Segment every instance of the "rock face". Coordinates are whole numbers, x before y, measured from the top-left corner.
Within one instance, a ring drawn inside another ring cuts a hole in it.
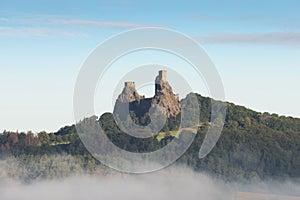
[[[121,103],[127,103],[137,101],[139,101],[144,98],[144,96],[140,96],[137,91],[135,87],[135,82],[125,82],[124,88],[122,92],[118,97],[117,101]]]
[[[119,95],[115,105],[114,112],[117,111],[124,110],[124,108],[118,109],[127,104],[127,110],[129,102],[129,110],[134,112],[140,117],[149,111],[150,107],[153,106],[158,105],[165,109],[163,111],[168,118],[172,117],[176,117],[180,112],[179,96],[173,93],[172,87],[170,85],[167,80],[167,70],[161,70],[155,80],[155,93],[154,97],[148,98],[144,96],[139,95],[135,87],[135,82],[125,82],[125,86],[121,94]]]

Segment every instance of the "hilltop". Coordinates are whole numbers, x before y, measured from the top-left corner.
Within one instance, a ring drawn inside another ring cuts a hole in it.
[[[185,165],[198,172],[205,171],[214,176],[227,180],[248,180],[275,179],[300,178],[300,119],[296,118],[280,116],[276,114],[260,113],[229,102],[223,131],[219,140],[210,154],[203,159],[198,159],[198,153],[204,137],[210,124],[210,112],[212,99],[196,94],[201,112],[197,134],[194,141],[188,150],[176,163]],[[87,151],[76,133],[75,125],[71,125],[62,128],[56,132],[52,133],[41,132],[36,135],[29,133],[5,132],[0,135],[0,154],[2,158],[14,157],[21,161],[22,168],[18,168],[13,172],[14,176],[20,176],[24,173],[31,170],[39,170],[37,177],[28,177],[34,179],[41,176],[46,177],[51,176],[59,176],[65,172],[54,173],[58,168],[52,168],[53,156],[61,155],[63,158],[54,158],[65,162],[73,163],[72,168],[66,167],[67,174],[80,172],[85,173],[97,173],[98,169],[103,167],[100,162],[96,161]],[[148,106],[161,103],[167,109],[169,118],[158,136],[147,138],[138,138],[130,136],[121,131],[114,120],[112,113],[106,113],[99,117],[94,116],[86,120],[96,121],[101,125],[109,139],[118,146],[128,151],[135,152],[148,152],[161,148],[173,140],[175,141],[180,137],[185,137],[187,133],[183,132],[179,134],[176,131],[180,122],[180,102],[185,100],[179,100],[168,85],[162,72],[158,76],[155,88],[155,96],[148,99],[138,94],[133,83],[126,83],[123,91],[119,96],[117,102],[122,103],[130,103],[133,109],[144,106],[143,101],[148,102]],[[144,124],[148,123],[145,117],[149,114],[145,111],[138,113],[130,112],[130,117],[137,123]],[[174,102],[173,108],[169,107],[164,103],[168,101]],[[65,161],[64,156],[69,156],[77,158],[73,160],[67,157]],[[44,161],[36,164],[36,159]],[[164,93],[168,93],[169,97],[165,98]],[[39,168],[32,167],[39,164]],[[17,171],[22,169],[26,171]]]

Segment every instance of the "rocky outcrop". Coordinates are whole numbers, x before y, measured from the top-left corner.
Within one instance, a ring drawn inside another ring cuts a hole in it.
[[[127,103],[137,101],[138,101],[139,103],[140,99],[144,98],[144,96],[140,96],[137,91],[135,87],[135,83],[133,82],[125,82],[124,88],[122,92],[118,97],[117,101],[121,103]]]
[[[129,103],[129,110],[133,110],[139,117],[149,111],[150,107],[153,106],[158,105],[162,107],[164,113],[168,118],[172,117],[176,117],[180,112],[180,108],[179,99],[178,95],[174,94],[172,88],[167,80],[167,70],[161,70],[155,80],[155,93],[154,97],[150,98],[145,98],[145,96],[139,95],[135,87],[135,82],[125,82],[125,86],[121,94],[119,95],[115,105],[114,111],[115,113],[117,107],[118,111],[123,110],[119,108]]]

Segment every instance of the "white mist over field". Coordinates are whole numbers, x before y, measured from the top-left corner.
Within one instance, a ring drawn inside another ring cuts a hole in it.
[[[129,175],[127,174],[118,176],[98,177],[78,176],[56,181],[43,181],[34,183],[27,185],[20,184],[10,181],[6,182],[2,181],[0,188],[0,200],[14,200],[18,199],[27,200],[38,200],[42,199],[47,200],[53,200],[51,199],[62,200],[88,199],[90,200],[109,199],[113,200],[117,199],[130,200],[152,200],[175,199],[173,200],[186,199],[204,199],[208,200],[229,199],[230,193],[223,186],[219,185],[206,176],[202,175],[196,175],[189,171],[180,169],[182,170],[167,170],[154,173],[139,175]]]
[[[206,175],[195,173],[189,170],[181,168],[171,168],[148,174],[136,175],[123,174],[108,176],[75,176],[61,180],[48,180],[36,182],[29,184],[22,184],[8,179],[0,180],[0,200],[16,200],[20,199],[25,200],[77,200],[85,199],[94,200],[104,199],[115,200],[119,199],[126,200],[164,200],[169,199],[176,200],[180,200],[184,199],[189,200],[203,200],[260,199],[300,200],[296,193],[300,194],[300,185],[290,183],[268,183],[268,186],[263,184],[245,185],[237,188],[237,184],[225,184],[224,182],[213,179]],[[293,196],[287,196],[287,190],[293,193]],[[267,193],[265,194],[255,194],[252,192]],[[237,192],[241,189],[247,192]],[[269,195],[274,194],[273,189],[277,194],[275,195]],[[251,190],[250,194],[247,190]]]

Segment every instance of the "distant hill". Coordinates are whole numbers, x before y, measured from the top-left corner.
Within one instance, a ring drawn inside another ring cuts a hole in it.
[[[197,134],[193,143],[187,151],[175,164],[183,164],[197,171],[205,171],[217,177],[227,180],[246,180],[275,179],[300,178],[300,119],[289,117],[280,116],[273,114],[256,112],[247,108],[230,103],[228,103],[227,115],[223,131],[221,137],[212,151],[208,156],[203,159],[198,159],[198,153],[207,129],[209,125],[211,102],[210,98],[196,94],[198,99],[201,110],[200,120]],[[0,154],[3,158],[13,156],[24,160],[36,157],[62,154],[66,154],[80,158],[80,166],[84,169],[88,168],[90,172],[94,169],[91,165],[102,165],[98,161],[94,161],[85,148],[78,136],[74,125],[64,127],[54,133],[50,133],[42,132],[35,135],[29,132],[27,133],[5,132],[0,135]],[[108,137],[117,145],[129,151],[136,152],[146,152],[158,149],[165,145],[172,140],[176,141],[178,137],[185,137],[185,133],[178,135],[174,134],[174,130],[178,127],[179,119],[175,118],[165,126],[161,134],[156,137],[144,139],[139,139],[128,135],[122,132],[117,126],[111,113],[105,113],[100,118],[92,117],[88,120],[97,120],[105,131]],[[53,170],[50,166],[45,164],[45,173],[49,173]]]
[[[208,171],[217,176],[232,179],[238,179],[242,177],[249,179],[263,179],[269,177],[276,178],[289,177],[300,177],[300,119],[289,117],[280,116],[273,114],[256,112],[247,108],[230,103],[228,105],[225,124],[220,138],[213,150],[205,159],[198,159],[198,153],[207,129],[209,125],[211,105],[211,99],[197,94],[198,99],[201,110],[198,133],[193,143],[186,153],[178,160],[178,163],[185,163],[197,171]],[[106,113],[99,120],[110,138],[117,145],[130,151],[151,151],[160,148],[165,145],[171,140],[176,138],[172,130],[177,128],[180,120],[176,119],[171,123],[166,124],[169,127],[164,127],[165,131],[155,138],[159,138],[159,142],[145,139],[139,139],[133,138],[119,131],[114,123],[112,114]],[[177,136],[178,137],[184,137],[184,134]]]

